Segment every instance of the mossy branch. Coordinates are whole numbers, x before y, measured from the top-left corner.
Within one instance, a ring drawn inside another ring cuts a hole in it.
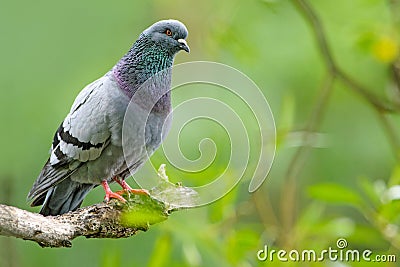
[[[150,196],[144,195],[123,195],[127,201],[123,203],[116,200],[113,200],[108,203],[103,203],[81,208],[76,211],[57,216],[44,216],[14,207],[0,204],[0,235],[14,237],[33,241],[44,247],[71,247],[73,239],[77,237],[82,236],[89,238],[125,238],[134,235],[139,231],[147,231],[150,225],[166,220],[172,211],[187,208],[195,207],[198,195],[195,191],[179,184],[173,184],[169,182],[164,169],[164,165],[161,165],[159,172],[160,180],[159,185],[149,191]]]

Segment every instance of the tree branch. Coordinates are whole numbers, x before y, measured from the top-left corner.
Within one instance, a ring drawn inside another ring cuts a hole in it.
[[[45,217],[39,214],[30,212],[14,207],[0,204],[0,235],[14,237],[33,241],[44,247],[72,247],[71,241],[78,236],[84,236],[88,238],[115,238],[128,237],[134,235],[138,230],[146,231],[148,226],[136,227],[126,227],[121,224],[121,210],[114,207],[115,205],[99,204],[83,208],[76,211],[57,216],[51,216]]]
[[[344,71],[339,67],[334,58],[329,48],[327,41],[325,32],[323,28],[322,23],[320,19],[316,13],[307,0],[292,0],[305,19],[310,25],[316,37],[318,47],[324,60],[329,72],[332,76],[336,77],[343,81],[348,87],[351,90],[360,96],[365,100],[375,109],[380,112],[387,113],[398,113],[400,108],[392,103],[386,100],[381,98],[373,93],[363,86],[354,80]]]
[[[320,123],[323,119],[335,81],[341,81],[346,87],[360,96],[370,105],[377,114],[391,142],[394,153],[398,160],[399,154],[400,141],[393,127],[388,119],[385,115],[389,113],[399,114],[400,107],[392,101],[378,96],[348,75],[338,64],[329,46],[323,24],[320,18],[314,9],[307,0],[291,0],[302,15],[305,20],[310,26],[325,66],[327,70],[327,76],[324,86],[321,87],[319,96],[305,127],[304,131],[303,142],[304,146],[299,147],[296,151],[289,164],[285,178],[285,185],[283,191],[281,205],[282,209],[281,218],[283,233],[280,242],[286,246],[291,246],[293,225],[296,217],[296,198],[298,187],[296,182],[305,164],[310,150],[309,141],[310,133],[315,132],[318,128]],[[400,76],[398,69],[394,69],[396,75]],[[399,0],[391,0],[394,2]]]
[[[333,90],[334,80],[334,76],[328,75],[320,89],[318,97],[305,127],[302,142],[304,145],[299,147],[296,151],[289,164],[286,175],[285,181],[284,192],[282,195],[281,207],[282,211],[281,215],[282,219],[283,231],[282,235],[283,239],[282,244],[288,245],[288,242],[291,242],[291,231],[296,215],[297,182],[297,178],[300,174],[303,168],[311,148],[310,143],[310,137],[317,129],[325,114],[331,94]]]
[[[161,165],[159,172],[160,180],[158,185],[149,191],[150,195],[137,195],[127,194],[123,195],[127,201],[124,203],[113,199],[107,204],[103,203],[82,208],[62,215],[45,217],[40,214],[34,213],[11,206],[0,204],[0,235],[14,237],[33,241],[44,247],[71,247],[73,239],[77,237],[82,236],[89,238],[123,238],[129,237],[135,234],[139,231],[146,231],[150,225],[166,220],[172,211],[195,207],[198,200],[198,194],[193,190],[178,184],[173,184],[169,182],[165,172],[164,165]]]

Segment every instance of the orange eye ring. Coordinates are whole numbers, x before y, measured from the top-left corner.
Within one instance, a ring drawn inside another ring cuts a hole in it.
[[[172,31],[170,29],[166,29],[165,34],[168,36],[172,36]]]

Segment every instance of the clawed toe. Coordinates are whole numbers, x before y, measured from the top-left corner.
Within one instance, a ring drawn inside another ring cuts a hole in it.
[[[104,200],[108,203],[110,200],[112,198],[120,200],[122,202],[126,202],[126,199],[125,199],[119,194],[115,192],[116,193],[112,192],[107,194],[106,195],[104,198]]]
[[[113,198],[120,200],[122,202],[126,202],[126,201],[120,194],[112,192],[108,185],[107,181],[105,179],[103,182],[102,180],[102,185],[105,191],[105,195],[104,200],[108,203],[112,197]]]
[[[125,189],[117,191],[115,193],[121,196],[124,194],[131,194],[144,195],[148,196],[150,195],[148,191],[149,190],[143,189],[135,189],[129,188],[131,189]]]
[[[113,179],[119,184],[120,184],[123,189],[124,190],[117,191],[116,193],[120,195],[122,195],[128,193],[128,194],[130,193],[140,195],[145,195],[149,196],[150,195],[148,191],[145,189],[134,189],[129,186],[126,182],[125,180],[121,179],[118,177],[114,177]]]

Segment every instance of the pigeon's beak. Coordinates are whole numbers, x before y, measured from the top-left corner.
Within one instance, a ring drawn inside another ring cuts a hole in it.
[[[180,49],[181,49],[189,53],[190,51],[190,49],[188,45],[187,44],[186,40],[182,39],[178,39],[177,41],[178,41]]]

